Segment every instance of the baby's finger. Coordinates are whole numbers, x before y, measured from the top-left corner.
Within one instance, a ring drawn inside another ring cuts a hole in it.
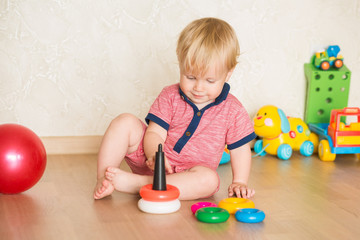
[[[244,187],[242,187],[241,190],[241,197],[244,198],[248,198],[247,195],[248,191],[249,190]]]
[[[154,166],[153,161],[149,160],[146,161],[146,165],[147,165],[149,169],[154,170]]]
[[[241,193],[240,188],[236,187],[232,190],[235,192],[236,196],[236,197],[241,198]]]
[[[252,198],[254,196],[255,192],[253,189],[247,189],[246,198]]]
[[[250,190],[248,194],[249,198],[252,198],[255,194],[255,190],[253,189],[251,189],[251,192]]]
[[[231,197],[234,195],[234,192],[232,187],[230,186],[228,189],[228,196]]]
[[[172,167],[171,166],[168,161],[165,161],[165,168],[168,173],[173,173]]]

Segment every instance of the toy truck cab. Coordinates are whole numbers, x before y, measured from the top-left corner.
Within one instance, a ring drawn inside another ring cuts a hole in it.
[[[338,45],[328,46],[327,50],[323,50],[315,53],[315,54],[312,61],[315,66],[316,67],[321,69],[322,70],[327,70],[331,68],[329,67],[333,67],[337,69],[341,68],[343,65],[343,58],[344,57],[339,54],[340,50],[340,48]]]
[[[331,113],[330,123],[328,127],[328,134],[333,140],[334,147],[360,147],[360,108],[346,108],[342,110],[333,110]],[[357,122],[353,122],[348,125],[340,121],[342,116],[354,116],[357,118]]]
[[[309,128],[313,131],[318,134],[320,139],[322,139],[319,144],[319,158],[324,161],[334,161],[336,157],[336,154],[341,154],[360,153],[360,108],[345,108],[340,110],[331,110],[330,123],[328,124],[309,124]],[[342,117],[346,117],[347,116],[351,116],[353,121],[354,117],[357,122],[352,122],[347,125],[342,121]]]

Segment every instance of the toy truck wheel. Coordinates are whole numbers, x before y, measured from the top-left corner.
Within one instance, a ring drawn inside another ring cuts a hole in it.
[[[263,140],[257,140],[254,145],[254,149],[255,153],[256,153],[260,156],[265,156],[266,154],[265,150],[264,152],[263,149]]]
[[[342,67],[343,65],[343,60],[339,59],[338,59],[336,61],[335,59],[334,66],[337,70],[338,69]]]
[[[319,144],[319,147],[318,152],[320,160],[325,161],[334,161],[336,157],[336,154],[331,153],[331,148],[330,150],[329,142],[326,140],[321,140]]]
[[[307,157],[312,155],[314,151],[314,144],[312,142],[308,141],[303,141],[305,142],[301,145],[300,149],[300,153],[305,156]]]
[[[330,65],[328,61],[323,61],[320,65],[320,69],[324,70],[328,70],[330,67]]]
[[[278,147],[277,151],[277,155],[280,159],[284,160],[288,160],[291,156],[292,154],[292,149],[290,145],[288,144],[282,144]]]

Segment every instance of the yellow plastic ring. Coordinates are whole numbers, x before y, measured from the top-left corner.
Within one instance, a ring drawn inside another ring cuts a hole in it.
[[[222,200],[221,200],[218,205],[218,207],[225,209],[231,214],[235,214],[237,210],[245,208],[255,208],[255,204],[251,200],[242,198],[227,198]]]

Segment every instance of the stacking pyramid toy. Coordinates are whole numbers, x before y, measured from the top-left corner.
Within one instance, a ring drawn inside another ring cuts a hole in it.
[[[181,205],[178,199],[180,193],[178,189],[174,186],[167,184],[166,185],[165,165],[164,153],[162,150],[162,146],[160,143],[158,147],[158,152],[156,152],[155,165],[154,173],[153,184],[149,184],[142,187],[140,191],[140,195],[142,198],[138,201],[138,206],[140,210],[147,213],[160,214],[165,214],[175,212],[179,209]]]

